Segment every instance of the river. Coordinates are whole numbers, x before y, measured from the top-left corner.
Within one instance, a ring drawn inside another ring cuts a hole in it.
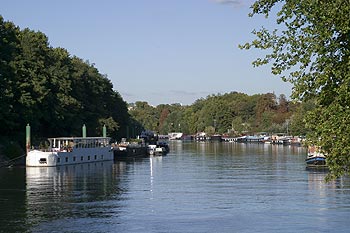
[[[194,142],[170,141],[170,152],[167,156],[147,158],[128,162],[122,161],[95,163],[65,166],[54,168],[26,168],[22,167],[0,168],[0,232],[160,232],[281,232],[350,232],[350,179],[345,177],[329,183],[324,182],[327,171],[307,170],[305,165],[306,150],[302,147],[256,144]]]

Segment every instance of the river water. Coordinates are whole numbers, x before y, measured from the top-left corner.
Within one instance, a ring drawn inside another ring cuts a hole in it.
[[[274,145],[233,143],[183,142],[171,141],[168,156],[148,158],[132,161],[107,162],[65,166],[54,168],[0,168],[0,232],[164,232],[314,232],[350,232],[350,178],[344,178],[328,183],[323,181],[327,171],[305,170],[305,161],[306,149],[299,147]]]

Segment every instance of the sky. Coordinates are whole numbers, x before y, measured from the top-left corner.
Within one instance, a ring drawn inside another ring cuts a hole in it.
[[[279,77],[271,74],[269,66],[253,67],[252,62],[259,57],[263,57],[266,52],[259,50],[240,50],[237,45],[252,41],[255,37],[251,32],[262,27],[274,27],[273,19],[267,20],[263,16],[247,17],[253,0],[97,0],[62,0],[58,1],[38,0],[1,0],[0,14],[7,21],[11,21],[22,29],[27,28],[45,33],[51,46],[65,48],[72,56],[76,56],[88,61],[111,80],[114,88],[126,102],[145,101],[152,105],[180,103],[187,106],[201,98],[205,98],[209,95],[230,93],[235,91],[251,95],[272,92],[278,96],[283,93],[289,98],[292,88],[291,84],[283,82]]]

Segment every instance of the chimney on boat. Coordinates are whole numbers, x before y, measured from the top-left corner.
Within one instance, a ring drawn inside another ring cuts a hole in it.
[[[85,138],[86,138],[86,128],[85,123],[82,128],[82,137]]]
[[[26,127],[26,153],[28,153],[30,149],[31,145],[31,141],[30,136],[31,131],[29,123],[28,123]]]
[[[105,124],[103,127],[103,137],[107,137],[107,132]]]

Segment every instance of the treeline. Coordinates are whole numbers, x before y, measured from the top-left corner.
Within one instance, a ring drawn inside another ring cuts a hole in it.
[[[306,135],[306,130],[303,119],[307,112],[314,107],[313,103],[294,103],[286,99],[285,94],[278,97],[272,93],[251,95],[235,92],[231,93],[212,95],[204,99],[200,99],[190,106],[182,106],[179,104],[151,106],[146,102],[137,102],[130,105],[130,113],[133,118],[142,123],[145,128],[164,134],[171,132],[182,132],[186,134],[194,134],[198,132],[205,132],[209,134],[219,133],[220,134],[240,135],[250,133],[264,132],[271,133],[288,133],[292,135]]]
[[[110,80],[104,75],[100,74],[94,65],[70,54],[64,48],[54,48],[49,45],[48,38],[42,33],[26,29],[22,30],[11,22],[6,22],[0,15],[0,110],[0,137],[10,141],[16,141],[24,145],[26,124],[30,123],[33,139],[40,139],[37,137],[81,136],[81,128],[84,123],[87,127],[87,136],[101,136],[103,124],[107,126],[109,136],[116,138],[126,134],[127,126],[132,122],[128,113],[127,105],[118,92],[113,90],[113,86]]]
[[[26,29],[22,30],[11,22],[6,22],[0,15],[0,140],[0,154],[18,154],[18,152],[3,152],[9,148],[14,148],[5,144],[15,142],[17,146],[24,148],[25,128],[28,122],[31,126],[33,144],[37,144],[43,139],[48,137],[71,136],[81,136],[81,128],[84,123],[87,127],[87,136],[96,136],[101,135],[103,125],[107,125],[108,135],[117,140],[123,137],[134,137],[138,135],[145,129],[151,130],[164,134],[171,132],[178,131],[188,134],[193,134],[204,131],[210,134],[219,133],[227,133],[237,135],[249,132],[284,132],[288,129],[291,134],[302,135],[306,133],[302,120],[305,114],[313,105],[309,103],[300,104],[289,102],[283,94],[278,97],[271,93],[252,95],[234,92],[226,94],[211,95],[204,99],[200,99],[190,106],[182,106],[178,104],[164,104],[154,107],[145,102],[141,101],[128,105],[114,88],[110,80],[104,75],[100,74],[94,65],[75,56],[71,56],[66,49],[51,47],[46,36],[42,33]]]

